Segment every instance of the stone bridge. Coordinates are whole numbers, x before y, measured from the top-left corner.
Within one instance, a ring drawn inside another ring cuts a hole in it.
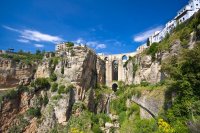
[[[129,59],[130,55],[132,57],[136,55],[136,52],[134,52],[132,53],[115,54],[111,55],[99,55],[101,59],[105,60],[106,62],[106,85],[113,88],[118,87],[117,85],[117,81],[126,81],[126,70],[124,66],[125,62]]]

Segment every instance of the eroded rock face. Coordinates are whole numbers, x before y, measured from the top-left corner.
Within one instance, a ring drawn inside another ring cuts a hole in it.
[[[169,50],[170,51],[166,51],[158,53],[157,52],[155,56],[156,58],[154,61],[151,56],[152,55],[139,55],[141,54],[136,55],[136,60],[132,61],[130,61],[127,65],[127,70],[126,74],[127,78],[126,83],[130,84],[134,83],[135,84],[139,84],[143,81],[145,81],[154,84],[160,82],[167,76],[159,70],[161,70],[161,63],[165,61],[165,59],[166,59],[171,56],[178,55],[181,50],[180,49],[182,48],[180,40],[175,40],[172,44]],[[135,73],[133,70],[133,64],[137,64],[137,70]]]
[[[90,89],[90,88],[94,88],[97,84],[98,83],[105,84],[105,62],[99,58],[97,56],[92,50],[86,47],[78,46],[74,47],[73,48],[73,55],[71,54],[66,53],[61,56],[62,61],[59,62],[55,69],[55,73],[56,73],[58,78],[58,82],[63,84],[72,83],[76,86],[79,99],[84,99],[86,91]],[[62,70],[63,68],[63,72],[62,74]]]
[[[29,84],[30,81],[34,74],[35,65],[28,65],[24,63],[18,62],[12,61],[14,60],[8,59],[0,58],[0,88],[15,87],[19,85],[20,84],[26,85]]]

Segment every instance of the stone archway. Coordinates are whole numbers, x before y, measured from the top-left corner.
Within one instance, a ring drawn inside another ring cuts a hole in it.
[[[112,63],[112,81],[118,81],[118,61],[116,60],[115,59]]]
[[[125,55],[122,56],[122,61],[124,62],[128,60],[128,57]]]
[[[118,87],[119,86],[115,83],[113,84],[112,85],[112,89],[115,93],[117,91]]]

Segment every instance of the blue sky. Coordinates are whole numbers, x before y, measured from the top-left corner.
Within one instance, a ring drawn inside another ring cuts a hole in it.
[[[73,41],[79,43],[83,43],[94,49],[98,53],[114,54],[119,53],[131,52],[135,51],[137,47],[145,42],[147,36],[155,30],[159,29],[165,25],[165,23],[175,17],[177,11],[183,7],[189,1],[185,0],[1,0],[0,9],[0,49],[14,48],[16,52],[21,49],[33,52],[38,49],[49,51],[54,51],[55,45],[57,43],[65,41]]]

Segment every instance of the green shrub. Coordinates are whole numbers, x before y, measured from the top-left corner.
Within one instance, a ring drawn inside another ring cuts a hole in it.
[[[51,92],[56,92],[58,88],[58,83],[53,83],[53,85],[51,87]]]
[[[61,74],[64,74],[64,66],[62,66],[61,70]]]
[[[144,87],[146,87],[146,86],[150,85],[150,83],[146,81],[143,80],[140,85]]]
[[[56,95],[51,98],[54,100],[58,100],[62,98],[62,95]]]
[[[17,87],[17,90],[20,92],[29,92],[29,88],[26,86],[21,85]]]
[[[197,40],[200,40],[200,23],[197,28],[196,33]]]
[[[98,124],[94,124],[92,127],[92,131],[95,133],[103,133]]]
[[[71,84],[67,86],[65,91],[67,94],[70,90],[74,89],[74,86]]]
[[[53,72],[50,76],[50,78],[52,81],[56,81],[57,79],[57,75],[54,73]]]
[[[65,93],[66,92],[65,87],[66,86],[63,85],[59,86],[58,93],[59,94]]]
[[[27,114],[32,117],[37,117],[38,119],[41,115],[40,109],[38,108],[31,108],[27,110]]]
[[[6,95],[4,96],[9,99],[13,99],[18,98],[19,94],[19,92],[18,91],[13,89],[13,90],[8,91]]]
[[[155,56],[158,51],[158,43],[152,43],[147,52],[148,55],[151,55],[153,61],[154,61],[156,57]]]
[[[46,78],[38,78],[35,80],[35,84],[34,82],[36,89],[36,91],[40,89],[49,89],[50,88],[50,84]]]
[[[74,45],[74,43],[72,42],[67,42],[64,44],[68,47],[73,47]]]
[[[49,100],[47,94],[46,94],[43,99],[43,105],[46,106],[48,104]]]
[[[152,133],[157,131],[158,130],[157,123],[154,119],[150,120],[143,119],[141,120],[136,120],[135,122],[135,126],[133,131],[136,133]]]

